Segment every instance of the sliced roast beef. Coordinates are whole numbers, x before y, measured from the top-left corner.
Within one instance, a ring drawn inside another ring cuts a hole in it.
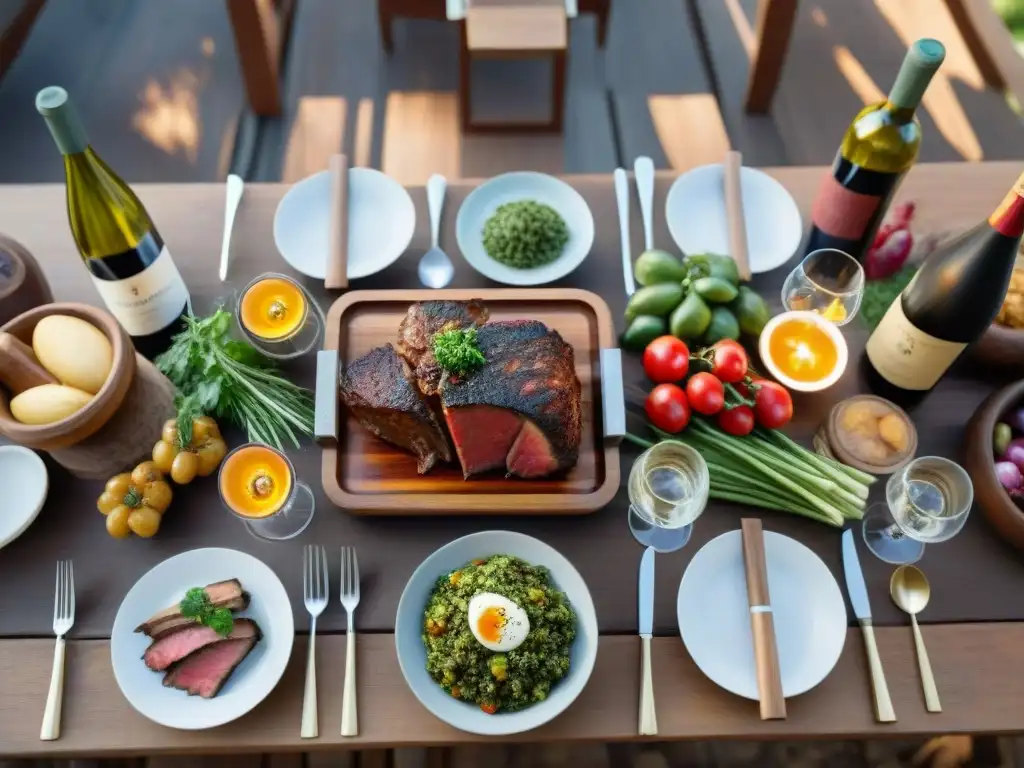
[[[509,473],[526,477],[540,477],[574,465],[577,460],[581,433],[581,385],[575,373],[572,348],[554,331],[536,320],[487,323],[478,329],[478,344],[487,362],[482,368],[463,378],[447,378],[439,384],[442,407],[465,476],[504,466]],[[520,440],[524,424],[529,424],[530,431]]]
[[[244,610],[249,605],[249,596],[236,578],[204,586],[204,588],[214,608],[226,608],[230,610]],[[154,638],[165,635],[181,627],[190,625],[195,623],[192,619],[182,616],[179,605],[176,604],[160,611],[138,626],[135,630]]]
[[[208,645],[196,651],[173,665],[164,676],[163,685],[185,691],[190,695],[198,695],[207,699],[215,697],[231,674],[253,649],[260,638],[258,627],[256,635],[234,639],[224,639]]]
[[[426,403],[413,381],[409,366],[397,353],[391,344],[376,348],[349,365],[341,377],[341,399],[362,426],[375,435],[414,454],[417,458],[417,467],[420,474],[428,472],[438,460],[451,461],[451,451],[437,416]]]
[[[177,630],[153,642],[144,653],[143,659],[147,667],[155,671],[162,671],[202,648],[227,639],[239,639],[259,636],[259,629],[253,620],[246,618],[235,619],[231,633],[226,638],[207,626],[195,623]]]
[[[429,301],[416,303],[410,306],[399,327],[398,351],[409,363],[421,391],[429,395],[437,394],[442,371],[432,352],[432,338],[439,332],[482,325],[488,320],[488,309],[478,300],[463,301]]]

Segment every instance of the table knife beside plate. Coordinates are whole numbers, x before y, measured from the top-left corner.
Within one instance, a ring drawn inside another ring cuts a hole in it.
[[[658,735],[651,663],[651,640],[653,628],[653,614],[655,571],[655,550],[649,546],[642,556],[639,573],[638,602],[638,629],[641,640],[642,655],[641,664],[641,684],[638,731],[640,735]]]
[[[897,720],[893,707],[885,678],[873,631],[871,610],[866,585],[856,549],[853,531],[848,529],[843,533],[842,542],[843,568],[851,605],[861,627],[869,665],[876,718],[880,722],[893,722]]]

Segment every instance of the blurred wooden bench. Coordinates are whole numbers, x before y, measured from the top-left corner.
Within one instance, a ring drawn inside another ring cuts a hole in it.
[[[46,0],[0,0],[0,79],[17,56]]]

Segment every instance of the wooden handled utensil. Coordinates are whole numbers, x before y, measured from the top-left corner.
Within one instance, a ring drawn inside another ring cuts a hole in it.
[[[347,269],[348,255],[348,176],[349,164],[346,154],[334,154],[329,161],[331,200],[330,230],[329,247],[325,283],[327,289],[344,289],[348,287]]]
[[[762,525],[759,519],[742,519],[741,524],[744,562],[753,638],[761,720],[786,719],[786,708],[784,699],[773,618],[769,592]]]
[[[729,240],[730,254],[736,263],[741,280],[748,281],[752,278],[749,262],[749,254],[745,226],[741,187],[742,154],[736,151],[729,151],[726,156],[724,164],[724,192]]]
[[[8,388],[12,396],[39,385],[60,383],[38,361],[31,347],[9,333],[0,331],[0,383]]]

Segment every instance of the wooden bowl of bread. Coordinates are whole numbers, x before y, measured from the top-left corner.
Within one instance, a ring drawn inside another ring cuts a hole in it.
[[[2,355],[3,383],[0,387],[0,432],[12,441],[28,447],[50,451],[71,446],[93,435],[105,425],[122,405],[136,372],[136,354],[129,335],[108,312],[89,305],[74,303],[50,303],[24,312],[0,327],[0,351]]]

